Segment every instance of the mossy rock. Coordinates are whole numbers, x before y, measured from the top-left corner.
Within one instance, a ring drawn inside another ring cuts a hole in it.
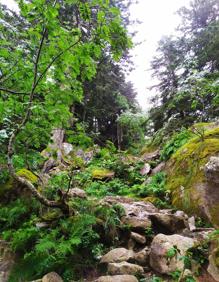
[[[16,172],[17,175],[24,178],[29,181],[33,184],[37,183],[38,179],[39,178],[30,171],[24,168]]]
[[[186,211],[191,214],[196,214],[200,216],[208,218],[207,214],[209,213],[218,217],[219,203],[217,207],[206,207],[206,180],[204,172],[204,167],[211,156],[216,156],[219,152],[219,127],[204,131],[204,141],[199,137],[195,137],[191,139],[176,152],[171,158],[167,164],[167,189],[171,191],[172,197],[172,203],[177,207]],[[219,222],[215,224],[219,224]]]
[[[113,178],[115,174],[114,172],[107,169],[101,168],[97,168],[93,169],[91,173],[92,173],[92,178],[95,179],[101,180],[109,178],[109,179]]]

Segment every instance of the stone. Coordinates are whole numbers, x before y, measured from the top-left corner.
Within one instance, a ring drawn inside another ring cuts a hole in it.
[[[138,282],[138,281],[136,277],[132,275],[116,275],[112,276],[104,276],[100,277],[96,280],[94,281],[97,282]]]
[[[163,213],[156,213],[149,216],[154,226],[154,228],[159,230],[166,234],[176,233],[181,231],[186,228],[184,217],[173,215],[175,214]]]
[[[195,217],[193,216],[189,218],[188,221],[189,230],[192,231],[196,230],[195,221]]]
[[[214,182],[215,183],[219,184],[219,157],[212,156],[209,161],[205,166],[205,170],[204,168],[206,178]]]
[[[103,256],[102,257],[100,262],[102,263],[106,263],[119,262],[128,261],[134,254],[132,250],[128,250],[124,248],[117,248],[112,250]]]
[[[143,232],[149,228],[151,227],[151,220],[149,218],[145,217],[140,218],[137,216],[127,216],[122,218],[122,223],[129,226],[131,230],[142,232]]]
[[[69,197],[73,197],[74,199],[74,197],[83,198],[87,198],[87,195],[85,191],[79,188],[73,188],[69,189],[68,195]]]
[[[134,275],[143,275],[144,271],[143,267],[138,265],[126,262],[121,262],[119,263],[109,263],[108,268],[108,273],[111,275],[116,275],[120,274],[121,275],[125,274]]]
[[[49,227],[49,224],[46,222],[37,222],[36,225],[37,228],[42,229],[40,228],[45,228]]]
[[[151,170],[151,168],[150,164],[147,163],[146,162],[140,171],[140,173],[143,177],[144,176],[149,174]]]
[[[157,165],[154,169],[152,169],[151,175],[154,175],[164,170],[165,168],[166,163],[165,162],[161,162],[161,163]]]
[[[63,282],[63,279],[55,272],[51,272],[43,276],[42,281],[43,282]]]
[[[146,161],[150,161],[155,159],[159,157],[160,153],[160,151],[159,150],[155,150],[155,151],[148,153],[144,153],[142,157],[143,160]]]
[[[146,237],[137,233],[133,232],[132,231],[130,235],[131,239],[132,239],[138,243],[144,245],[146,242]]]
[[[73,151],[73,145],[69,143],[64,142],[63,144],[62,142],[62,150],[64,155],[67,156]]]
[[[211,246],[211,251],[209,257],[209,264],[207,270],[210,275],[217,281],[219,281],[219,251],[218,247],[215,247]]]
[[[150,251],[148,247],[145,247],[144,249],[134,254],[133,260],[136,261],[134,262],[142,266],[148,266],[149,264],[149,257]]]
[[[91,173],[92,173],[92,178],[95,179],[101,180],[108,179],[112,179],[114,177],[115,173],[115,172],[109,170],[104,168],[95,168],[97,169],[93,169]]]
[[[178,270],[182,271],[184,267],[184,264],[182,260],[180,260],[180,257],[185,256],[187,250],[194,246],[196,242],[194,239],[175,234],[173,235],[169,235],[159,234],[154,237],[154,238],[151,245],[150,260],[150,265],[153,269],[159,273],[164,274],[168,274],[177,270]],[[173,248],[177,248],[178,251],[174,257],[168,258],[167,255],[168,251]]]

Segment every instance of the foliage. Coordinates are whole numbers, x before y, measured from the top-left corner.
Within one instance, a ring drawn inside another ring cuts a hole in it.
[[[60,217],[53,218],[53,221],[49,223],[44,227],[39,227],[38,224],[41,220],[39,205],[30,207],[28,201],[18,199],[6,206],[2,206],[0,210],[1,220],[0,224],[2,232],[3,238],[9,241],[12,249],[19,255],[19,259],[12,272],[9,281],[17,281],[21,279],[27,280],[36,279],[40,277],[48,271],[56,271],[64,277],[65,281],[69,281],[74,278],[76,279],[81,276],[81,271],[85,271],[85,266],[84,262],[86,261],[86,267],[94,266],[98,258],[105,248],[99,241],[99,235],[94,228],[97,222],[101,219],[104,223],[105,233],[118,225],[123,214],[122,208],[116,205],[112,208],[101,206],[96,206],[94,202],[83,200],[77,200],[71,202],[71,206],[78,211],[76,216],[64,218]],[[79,264],[82,259],[83,265]],[[32,266],[30,269],[30,263]]]
[[[133,113],[129,111],[126,111],[119,116],[118,121],[119,126],[121,131],[121,144],[125,144],[127,146],[125,147],[130,147],[137,148],[142,145],[144,141],[145,129],[148,118],[144,113]]]
[[[219,39],[218,34],[219,25],[218,18],[219,5],[217,0],[212,0],[204,1],[194,0],[186,7],[182,7],[179,11],[182,22],[178,28],[178,37],[168,36],[164,37],[160,40],[156,55],[151,63],[153,75],[160,81],[154,86],[159,93],[152,98],[153,106],[150,112],[150,116],[153,122],[155,131],[162,128],[165,125],[171,123],[174,129],[182,126],[188,126],[197,121],[205,121],[213,120],[218,117],[218,96],[219,90],[218,85],[219,63],[217,54],[218,54]]]
[[[161,157],[160,155],[161,160],[167,161],[171,156],[173,154],[182,146],[192,137],[192,133],[188,130],[184,128],[178,133],[175,133],[171,138],[162,148],[161,153]]]

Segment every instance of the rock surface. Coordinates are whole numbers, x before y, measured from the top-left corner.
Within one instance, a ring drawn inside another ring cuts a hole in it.
[[[205,221],[209,221],[215,228],[219,228],[219,218],[218,214],[219,206],[219,156],[218,158],[219,150],[219,127],[216,123],[214,128],[210,128],[205,129],[203,139],[196,137],[191,139],[174,153],[166,165],[165,169],[167,173],[167,189],[171,191],[172,204],[178,208],[190,213],[190,215],[196,215],[205,219]]]
[[[127,261],[131,258],[132,258],[134,254],[133,251],[125,249],[126,248],[117,248],[115,249],[114,249],[109,252],[102,257],[100,262],[102,263],[106,263],[119,262]]]
[[[212,245],[211,250],[209,257],[209,263],[208,268],[207,270],[210,275],[217,281],[219,281],[219,251],[218,247],[213,247]]]
[[[79,188],[71,188],[68,193],[68,196],[71,197],[86,198],[87,196],[86,192],[83,190]]]
[[[121,262],[119,263],[109,263],[108,268],[108,273],[112,275],[121,275],[125,274],[134,275],[141,275],[145,272],[144,271],[143,267],[142,267],[138,265],[126,262]]]
[[[149,174],[151,170],[151,168],[150,164],[147,163],[146,162],[140,171],[140,173],[143,177],[144,176]]]
[[[146,237],[137,233],[133,232],[131,232],[130,238],[134,240],[136,242],[143,245],[146,243]]]
[[[195,240],[191,238],[182,236],[180,235],[170,235],[158,234],[153,240],[152,242],[150,256],[150,266],[156,271],[162,274],[167,274],[177,270],[183,270],[184,265],[182,260],[179,259],[180,256],[184,256],[189,248],[193,247],[195,243]],[[173,256],[168,258],[168,251],[174,248],[177,249],[176,255]]]
[[[138,282],[138,281],[136,277],[132,275],[116,275],[112,276],[104,276],[100,277],[96,280],[94,281],[97,282]]]
[[[43,282],[63,282],[63,279],[55,272],[51,272],[43,276],[42,281]]]

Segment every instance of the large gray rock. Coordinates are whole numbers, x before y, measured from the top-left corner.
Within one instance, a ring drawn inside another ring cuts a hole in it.
[[[108,273],[111,275],[121,275],[125,274],[134,275],[141,275],[145,272],[144,271],[143,267],[139,266],[140,265],[133,264],[126,262],[122,262],[118,263],[109,263],[108,268]]]
[[[150,216],[150,218],[152,221],[156,230],[156,225],[158,228],[162,228],[162,232],[166,234],[176,233],[181,231],[186,228],[186,223],[184,217],[175,215],[176,214],[162,213],[155,213]]]
[[[55,272],[51,272],[43,276],[42,281],[43,282],[63,282],[63,279]]]
[[[131,230],[139,231],[141,232],[146,230],[151,227],[151,220],[149,218],[145,217],[140,218],[137,216],[127,216],[122,218],[122,223],[129,226]]]
[[[127,261],[134,256],[134,252],[132,250],[128,250],[124,248],[118,248],[114,249],[109,252],[102,257],[100,262],[102,263],[106,263],[119,262]]]
[[[112,276],[104,276],[100,277],[96,280],[94,281],[97,282],[138,282],[138,281],[136,277],[132,275],[116,275]]]
[[[180,257],[185,256],[187,250],[194,246],[194,245],[196,241],[192,238],[186,237],[179,235],[169,235],[159,234],[154,237],[154,238],[151,245],[150,260],[150,265],[155,271],[160,273],[163,274],[168,274],[177,270],[181,270],[182,271],[184,267],[184,264],[182,260],[180,260]],[[168,251],[173,248],[177,248],[178,251],[177,251],[176,255],[170,258],[167,257]]]
[[[124,197],[115,196],[111,196],[109,197],[105,197],[102,203],[105,204],[109,205],[118,204],[122,206],[124,210],[124,215],[121,220],[123,224],[126,224],[130,226],[131,230],[144,232],[148,227],[151,227],[151,221],[148,216],[152,213],[156,213],[159,211],[153,204],[149,202],[145,202],[141,201],[137,202],[132,199]]]

